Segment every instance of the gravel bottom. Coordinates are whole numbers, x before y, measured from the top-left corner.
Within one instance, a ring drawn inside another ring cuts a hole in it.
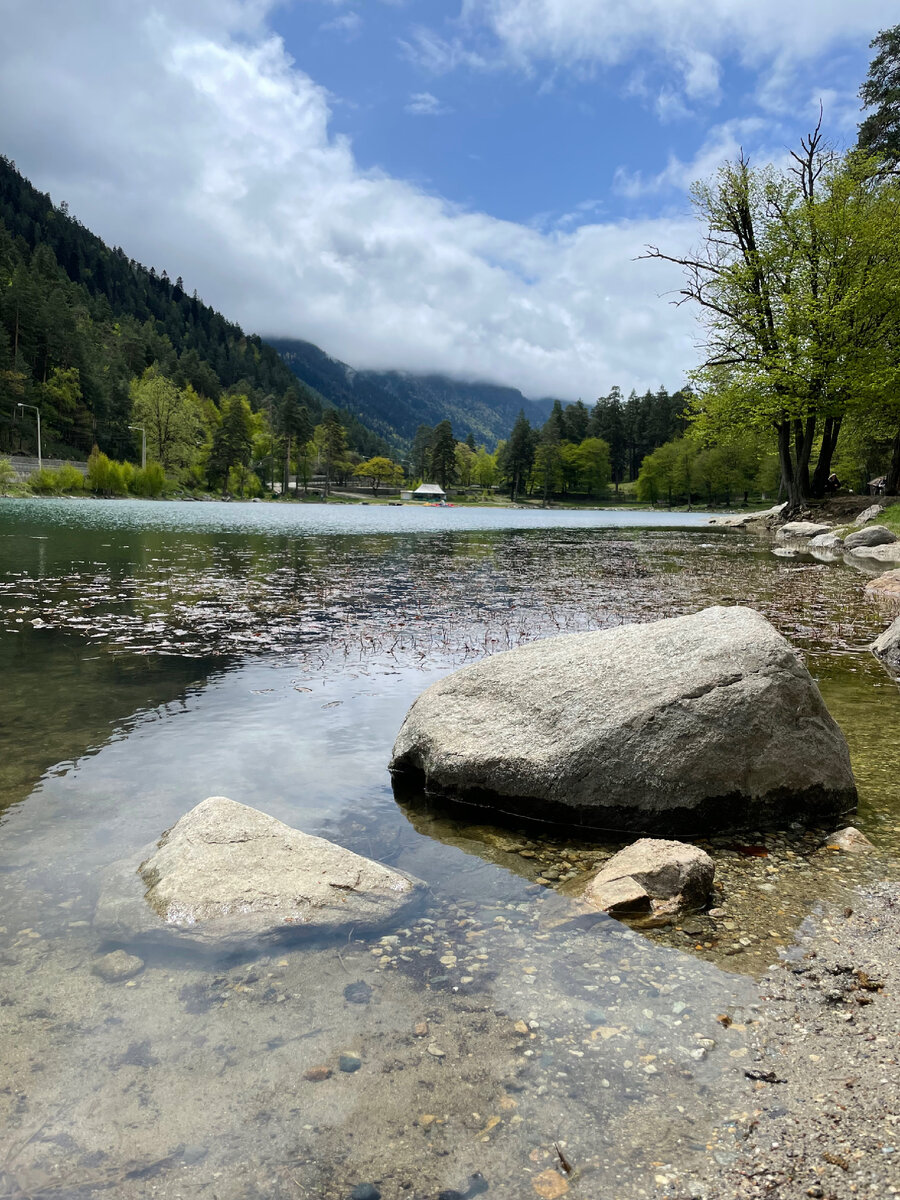
[[[747,1108],[721,1123],[710,1148],[710,1172],[669,1194],[696,1200],[735,1200],[746,1197],[850,1199],[900,1196],[900,884],[888,883],[857,891],[853,908],[832,907],[806,922],[796,946],[761,981],[762,1007],[754,1012],[747,1069]]]

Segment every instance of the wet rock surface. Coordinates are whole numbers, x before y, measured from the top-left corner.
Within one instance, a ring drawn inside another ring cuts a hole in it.
[[[856,806],[856,791],[843,734],[829,715],[817,687],[786,641],[754,610],[737,606],[709,608],[693,615],[588,634],[554,638],[487,659],[440,680],[421,695],[410,710],[394,745],[391,767],[402,789],[406,779],[424,778],[424,789],[506,814],[648,833],[740,827],[802,814],[812,817],[844,813]]]
[[[893,883],[858,892],[854,906],[828,910],[807,922],[798,946],[761,980],[762,1006],[753,1010],[743,1103],[720,1126],[711,1148],[711,1170],[689,1181],[690,1194],[707,1198],[828,1197],[832,1200],[875,1200],[900,1194],[900,1053],[897,1035],[900,1017],[900,885]]]

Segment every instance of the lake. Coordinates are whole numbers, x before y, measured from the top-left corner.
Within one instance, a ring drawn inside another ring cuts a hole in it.
[[[687,1188],[713,1134],[723,1163],[750,1101],[743,1060],[757,977],[793,939],[819,898],[840,898],[856,883],[895,872],[900,848],[899,689],[865,648],[893,613],[864,596],[864,578],[843,565],[777,557],[754,535],[710,529],[705,514],[64,500],[0,501],[0,1124],[0,1196],[324,1197],[365,1199],[540,1196],[633,1197]],[[543,636],[695,611],[714,602],[757,606],[801,651],[849,740],[862,801],[857,822],[880,848],[873,858],[843,859],[819,850],[824,831],[760,831],[768,857],[749,856],[730,838],[711,843],[728,918],[641,933],[608,919],[586,926],[570,923],[564,892],[536,881],[546,867],[577,875],[617,846],[463,822],[425,804],[397,804],[385,765],[407,708],[427,684],[457,666]],[[387,937],[202,953],[174,941],[123,945],[145,963],[131,980],[108,983],[91,968],[111,948],[91,927],[104,869],[157,839],[180,815],[208,795],[225,795],[423,878],[431,888],[425,909]],[[556,1144],[575,1170],[564,1178]]]

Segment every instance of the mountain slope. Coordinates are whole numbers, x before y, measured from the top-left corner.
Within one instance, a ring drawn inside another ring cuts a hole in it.
[[[256,409],[298,387],[296,377],[273,348],[185,291],[182,280],[143,266],[118,247],[110,247],[24,178],[12,162],[0,155],[0,400],[13,402],[0,404],[0,451],[16,446],[20,430],[12,429],[14,402],[39,403],[47,419],[48,440],[67,455],[85,456],[94,442],[116,454],[131,449],[129,380],[154,363],[180,386],[187,382],[215,403],[230,388],[246,393]],[[385,443],[351,415],[345,414],[349,446],[365,454],[383,453]],[[314,391],[299,389],[315,422],[330,402]],[[54,372],[67,373],[54,396]]]
[[[507,437],[519,412],[522,408],[532,423],[543,424],[552,408],[552,400],[531,401],[515,388],[485,383],[463,383],[439,374],[419,375],[396,371],[357,370],[329,356],[311,343],[292,339],[268,338],[268,342],[276,349],[297,377],[333,403],[356,413],[371,429],[396,445],[410,441],[420,424],[434,425],[445,419],[451,420],[455,437],[462,440],[471,432],[477,441],[492,448],[499,439]]]

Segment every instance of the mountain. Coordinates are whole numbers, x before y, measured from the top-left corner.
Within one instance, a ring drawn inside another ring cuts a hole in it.
[[[23,423],[15,424],[15,404],[20,401],[41,406],[47,443],[59,456],[85,457],[94,443],[115,456],[132,451],[130,380],[152,364],[181,387],[189,383],[203,397],[216,405],[230,389],[247,395],[254,409],[269,405],[289,390],[300,393],[315,423],[332,401],[298,384],[294,374],[273,348],[186,291],[182,280],[131,259],[121,247],[110,247],[24,178],[12,162],[0,155],[0,452],[21,446]],[[365,455],[385,453],[386,443],[351,413],[343,413],[349,447]]]
[[[284,338],[267,338],[268,344],[275,348],[297,377],[332,403],[355,414],[373,431],[395,445],[411,442],[420,424],[434,425],[445,419],[451,420],[455,437],[463,441],[471,431],[477,441],[493,449],[497,441],[508,436],[521,409],[533,424],[544,424],[554,403],[551,399],[531,401],[515,388],[485,383],[464,383],[439,374],[419,375],[396,371],[357,370],[330,356],[312,343]]]

